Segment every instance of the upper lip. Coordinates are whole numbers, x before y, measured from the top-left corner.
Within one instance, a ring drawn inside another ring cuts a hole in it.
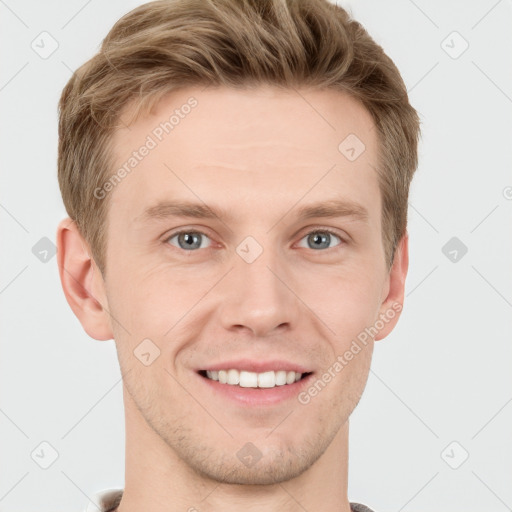
[[[198,371],[204,370],[213,371],[235,369],[241,371],[247,371],[261,373],[268,371],[280,371],[278,370],[294,371],[297,373],[307,373],[312,372],[305,366],[285,360],[268,360],[268,361],[244,359],[237,359],[208,365],[202,368],[199,368]]]

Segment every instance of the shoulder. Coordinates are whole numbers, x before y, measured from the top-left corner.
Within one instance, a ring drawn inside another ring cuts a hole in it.
[[[351,502],[350,504],[352,512],[374,512],[374,511],[365,505],[363,504]]]
[[[105,489],[95,493],[83,511],[84,512],[108,512],[114,510],[118,506],[122,496],[123,489]]]

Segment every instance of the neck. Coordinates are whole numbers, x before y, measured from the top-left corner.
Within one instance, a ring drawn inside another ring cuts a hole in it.
[[[298,512],[318,510],[325,512],[350,512],[350,505],[347,496],[348,470],[348,420],[339,430],[323,454],[306,471],[294,478],[268,485],[247,485],[223,483],[197,473],[178,457],[175,452],[146,422],[124,388],[126,428],[125,486],[122,498],[116,512],[136,512],[143,510],[150,512],[212,512],[220,510],[224,512],[238,512],[241,508],[246,512],[258,512],[263,509],[267,512]]]

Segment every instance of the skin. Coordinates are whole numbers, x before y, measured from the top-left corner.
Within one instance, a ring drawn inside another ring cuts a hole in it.
[[[350,512],[347,487],[349,417],[365,389],[375,341],[386,337],[398,321],[399,311],[306,406],[294,398],[272,407],[243,408],[211,391],[194,370],[232,358],[285,359],[305,365],[320,377],[364,330],[395,304],[402,304],[408,264],[407,234],[399,243],[391,270],[387,269],[382,242],[381,200],[376,171],[378,149],[375,126],[366,108],[340,91],[280,89],[260,86],[252,90],[186,88],[166,96],[151,113],[114,133],[115,160],[120,167],[160,122],[194,95],[199,104],[106,196],[109,204],[105,277],[99,272],[89,247],[69,218],[62,221],[57,233],[60,274],[66,298],[87,333],[97,340],[115,339],[122,374],[126,424],[126,461],[125,490],[118,512],[198,510],[293,512],[299,511]],[[220,219],[169,217],[142,221],[144,210],[164,200],[186,200],[224,208],[230,216]],[[367,221],[351,216],[299,220],[298,208],[332,199],[350,200],[367,209]],[[355,161],[349,161],[337,148],[351,132],[364,142],[366,149]],[[235,249],[248,236],[253,237],[264,251],[250,264],[240,257]],[[160,350],[161,354],[147,367],[132,353],[148,337]],[[251,468],[241,463],[236,453],[249,441],[261,452],[261,459]],[[190,250],[178,237],[170,238],[178,229],[204,233],[200,248]],[[337,232],[317,250],[309,233],[324,228]],[[129,123],[128,109],[122,116]]]

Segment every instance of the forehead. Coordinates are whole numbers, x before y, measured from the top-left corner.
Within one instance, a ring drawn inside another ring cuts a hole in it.
[[[336,192],[364,203],[373,198],[378,191],[376,171],[377,149],[376,130],[370,113],[357,101],[346,93],[332,90],[279,89],[270,85],[243,89],[190,87],[173,92],[164,97],[151,113],[118,130],[113,137],[115,171],[123,167],[126,171],[110,196],[110,200],[123,213],[137,217],[149,206],[173,198],[201,200],[208,204],[208,199],[214,199],[249,209],[255,207],[271,208],[278,204],[289,207],[307,194],[308,199],[321,199],[328,192],[332,198]],[[128,111],[121,120],[126,124],[129,118]]]

